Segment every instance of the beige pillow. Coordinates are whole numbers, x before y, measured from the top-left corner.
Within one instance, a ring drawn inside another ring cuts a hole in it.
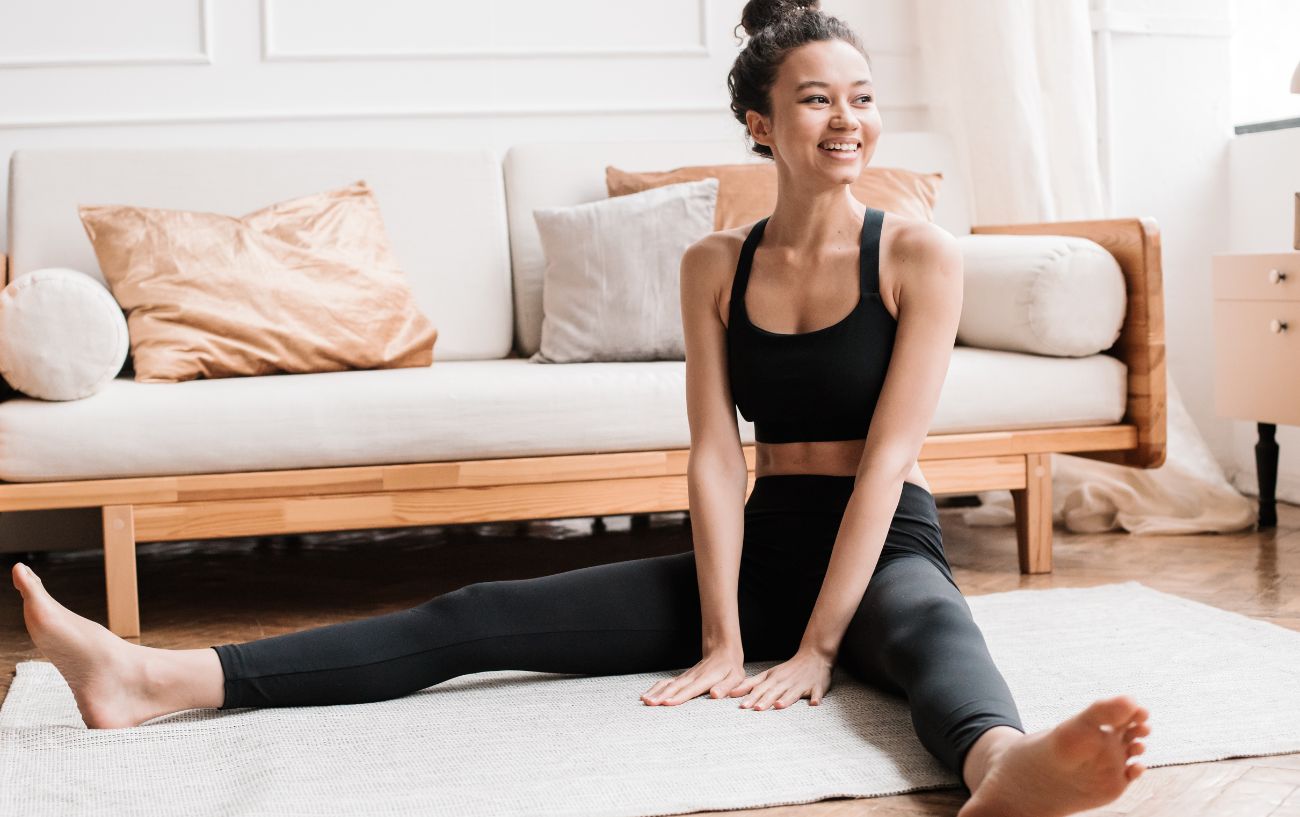
[[[364,180],[350,186],[277,203],[241,217],[123,205],[82,205],[78,210],[113,296],[126,312],[136,382],[175,382],[199,378],[429,366],[438,331],[419,310],[404,274],[391,251],[377,202]]]
[[[685,356],[680,301],[680,262],[686,248],[711,232],[718,187],[716,178],[660,187],[645,192],[566,207],[535,209],[534,216],[546,261],[543,285],[543,318],[540,349],[528,360],[543,363],[610,361],[683,360]]]
[[[611,198],[666,185],[717,177],[720,183],[714,229],[721,230],[751,224],[773,212],[777,197],[777,178],[775,164],[755,162],[747,163],[683,167],[658,172],[629,172],[610,166],[606,167],[607,192]],[[913,219],[933,221],[933,212],[942,179],[940,172],[922,173],[899,168],[867,166],[853,185],[852,195],[863,204]]]

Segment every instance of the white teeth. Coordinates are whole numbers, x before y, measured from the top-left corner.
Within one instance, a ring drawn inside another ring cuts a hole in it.
[[[832,143],[826,144],[824,143],[818,147],[831,150],[840,150],[850,152],[857,150],[857,145],[853,144],[837,143]]]

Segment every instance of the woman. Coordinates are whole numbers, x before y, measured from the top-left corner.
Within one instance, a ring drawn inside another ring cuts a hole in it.
[[[211,649],[163,650],[131,644],[58,604],[24,564],[13,568],[31,638],[66,678],[88,727],[124,727],[183,709],[293,706],[369,702],[398,697],[467,673],[507,669],[582,674],[627,674],[690,666],[685,672],[655,684],[640,697],[645,705],[677,705],[706,693],[757,711],[822,700],[837,661],[854,677],[908,698],[920,741],[960,777],[971,795],[959,815],[1064,815],[1112,801],[1143,768],[1126,760],[1143,751],[1147,712],[1126,696],[1099,701],[1052,729],[1029,736],[945,560],[936,505],[916,461],[944,383],[961,307],[962,263],[952,236],[929,222],[907,220],[860,204],[849,192],[882,133],[868,61],[856,34],[813,4],[751,0],[741,18],[751,38],[729,75],[733,111],[752,137],[754,151],[775,161],[780,185],[774,213],[751,226],[711,234],[687,249],[680,268],[691,450],[688,475],[694,551],[601,565],[530,579],[476,583],[401,612]],[[733,405],[756,425],[758,477],[746,501],[746,472]],[[783,662],[746,678],[743,660]]]

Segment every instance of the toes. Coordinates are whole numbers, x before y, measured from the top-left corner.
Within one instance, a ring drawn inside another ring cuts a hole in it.
[[[28,591],[32,589],[35,584],[36,575],[29,570],[26,566],[20,563],[16,563],[13,567],[11,572],[14,586],[26,597]]]
[[[1127,743],[1137,738],[1149,735],[1151,731],[1150,726],[1145,723],[1140,723],[1135,726],[1129,728],[1124,735],[1124,741]]]
[[[1126,766],[1125,773],[1126,777],[1130,782],[1136,780],[1142,773],[1145,767],[1138,763],[1133,763]]]
[[[1127,695],[1120,695],[1113,698],[1097,700],[1084,711],[1085,718],[1090,725],[1100,728],[1103,732],[1116,732],[1123,728],[1133,721],[1138,720],[1137,715],[1142,709],[1133,698]]]
[[[1145,745],[1139,742],[1134,742],[1127,747],[1127,757],[1132,757],[1144,753],[1145,749]]]

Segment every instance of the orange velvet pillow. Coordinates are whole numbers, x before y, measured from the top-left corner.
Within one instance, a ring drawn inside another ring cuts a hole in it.
[[[194,379],[431,365],[437,330],[418,308],[408,282],[391,251],[377,202],[364,180],[346,187],[277,203],[241,217],[123,205],[82,205],[78,210],[112,294],[126,312],[136,382],[175,382]]]
[[[611,166],[606,167],[607,192],[610,197],[625,195],[665,185],[699,180],[711,177],[720,179],[714,229],[719,230],[750,224],[774,212],[777,196],[777,175],[775,164],[754,162],[734,164],[682,167],[666,171],[630,172]],[[910,218],[933,221],[933,211],[942,179],[940,172],[923,173],[897,168],[867,166],[852,186],[852,193],[862,204]]]

